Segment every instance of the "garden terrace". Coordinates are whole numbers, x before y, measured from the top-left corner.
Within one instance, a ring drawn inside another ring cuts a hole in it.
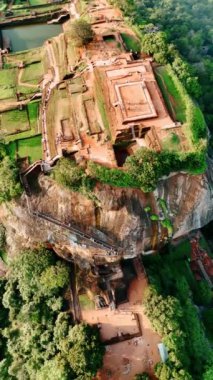
[[[0,113],[0,129],[1,133],[4,137],[6,143],[12,141],[29,137],[39,134],[40,132],[37,121],[39,116],[39,101],[31,101],[27,105],[21,109],[13,109]]]

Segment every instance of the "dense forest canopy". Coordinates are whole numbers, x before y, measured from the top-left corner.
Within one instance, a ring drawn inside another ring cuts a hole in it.
[[[104,348],[99,339],[99,332],[97,328],[84,324],[74,325],[70,311],[66,294],[71,274],[69,265],[57,259],[53,253],[44,249],[36,251],[26,251],[17,256],[9,266],[9,271],[6,279],[0,280],[0,380],[9,380],[91,380],[101,366]]]
[[[200,83],[202,87],[202,94],[199,99],[200,103],[203,108],[209,126],[213,131],[213,104],[212,100],[213,94],[213,63],[212,59],[213,55],[213,0],[203,0],[202,2],[198,0],[138,0],[136,1],[128,0],[115,1],[124,11],[125,15],[129,17],[133,23],[138,25],[143,28],[144,24],[152,24],[160,30],[166,32],[168,42],[174,44],[185,59],[190,62],[198,75]]]

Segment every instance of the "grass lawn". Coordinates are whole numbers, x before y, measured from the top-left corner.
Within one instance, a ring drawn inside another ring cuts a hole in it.
[[[88,294],[83,294],[79,296],[79,300],[80,306],[82,310],[94,310],[95,306],[93,301],[91,301],[87,295]]]
[[[28,103],[27,107],[28,111],[28,114],[30,123],[30,127],[36,130],[37,126],[37,122],[39,113],[39,106],[40,102],[38,101],[35,101]]]
[[[0,100],[9,99],[13,100],[16,99],[15,93],[16,91],[15,92],[15,87],[0,86]]]
[[[36,93],[38,90],[38,88],[33,87],[17,86],[17,92],[22,93],[20,94],[28,95]]]
[[[37,135],[37,136],[30,137],[25,139],[21,139],[17,141],[18,151],[18,156],[21,158],[27,157],[27,155],[30,159],[31,164],[32,163],[42,158],[42,145],[41,140],[42,136],[41,135]]]
[[[38,47],[38,48],[31,49],[19,52],[9,54],[8,56],[5,56],[5,63],[13,66],[16,67],[18,62],[22,61],[27,65],[41,61],[43,56],[43,49],[42,47]]]
[[[69,32],[66,32],[65,37],[66,37],[67,53],[68,65],[73,66],[77,64],[80,55],[78,49],[74,46],[72,38],[70,36]]]
[[[39,63],[34,63],[27,66],[24,69],[21,79],[22,82],[29,82],[35,84],[37,84],[42,77],[43,73],[43,66],[41,62],[37,62]]]
[[[17,70],[14,68],[10,69],[6,69],[0,70],[0,100],[9,99],[14,99],[15,97],[15,88],[16,84]]]
[[[7,111],[0,114],[0,121],[3,117],[3,124],[1,121],[1,129],[3,129],[3,125],[6,125],[7,127],[6,133],[9,133],[5,137],[6,144],[7,142],[9,151],[12,150],[12,152],[9,152],[10,156],[14,156],[14,149],[11,143],[16,140],[30,138],[38,134],[37,121],[38,121],[39,107],[40,101],[34,101],[27,104],[27,108],[21,111],[17,110]],[[8,126],[10,126],[10,130],[8,132]]]
[[[44,0],[29,0],[29,2],[31,6],[42,5],[48,3]]]
[[[180,151],[181,149],[179,136],[178,136],[173,132],[171,132],[167,137],[162,140],[163,149],[165,150],[174,151]]]
[[[108,133],[111,138],[111,136],[110,127],[108,117],[107,115],[106,102],[104,98],[103,91],[104,91],[102,85],[104,79],[102,77],[100,72],[96,71],[95,72],[96,79],[95,82],[95,88],[97,103],[98,107],[102,120],[104,127]]]
[[[166,67],[162,66],[155,69],[156,79],[160,88],[165,101],[167,107],[171,115],[174,118],[178,121],[185,123],[186,121],[185,107],[185,103],[180,94],[177,90],[174,84],[172,79],[169,75],[167,71]]]
[[[48,111],[46,115],[47,129],[48,136],[49,142],[50,153],[51,157],[54,157],[56,154],[57,156],[57,150],[55,144],[55,112],[58,108],[57,107],[59,93],[60,92],[54,89],[52,92],[48,105]]]
[[[0,115],[0,129],[6,134],[4,135],[9,135],[15,133],[26,131],[30,128],[29,123],[28,116],[26,110],[21,111],[17,109],[13,110],[7,111],[6,112],[2,112]]]
[[[10,87],[14,87],[16,82],[16,76],[17,70],[13,68],[11,69],[6,69],[0,70],[0,86],[4,86],[9,88]]]
[[[141,50],[141,45],[139,40],[133,36],[125,33],[121,33],[122,40],[124,41],[127,51],[140,52]]]

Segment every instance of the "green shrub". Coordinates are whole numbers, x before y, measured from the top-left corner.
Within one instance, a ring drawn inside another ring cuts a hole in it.
[[[0,169],[0,203],[7,201],[9,201],[14,198],[21,195],[22,191],[21,185],[19,179],[19,173],[18,168],[15,161],[11,160],[7,155],[1,162]]]
[[[159,216],[155,214],[152,214],[150,217],[151,220],[154,221],[158,221],[159,220]]]
[[[114,186],[121,187],[137,187],[137,184],[128,172],[118,169],[115,168],[111,169],[101,165],[91,162],[90,161],[88,168],[89,168],[89,172],[92,177],[94,177],[101,182]]]
[[[151,211],[151,207],[150,206],[146,206],[144,209],[144,211],[148,213],[149,212]]]
[[[71,23],[70,32],[70,38],[71,36],[73,42],[76,47],[81,47],[84,45],[88,44],[93,38],[93,33],[91,25],[85,20],[81,18],[76,20]]]
[[[148,373],[144,372],[145,373],[135,375],[134,380],[149,380],[150,378]]]
[[[6,231],[4,226],[2,225],[4,224],[0,224],[0,251],[4,249],[5,248],[6,240],[6,236],[5,231]]]
[[[73,191],[81,192],[85,195],[89,195],[92,190],[93,190],[95,183],[94,179],[86,175],[85,170],[81,167],[75,163],[76,162],[67,158],[61,158],[57,163],[52,172],[52,177],[61,185],[66,187]]]
[[[205,139],[207,135],[207,131],[206,124],[203,114],[200,109],[192,100],[187,93],[185,88],[174,72],[171,66],[167,64],[167,70],[169,75],[170,75],[177,90],[185,101],[186,109],[186,128],[188,129],[187,134],[188,139],[190,144],[192,142],[195,146],[200,144],[200,139]]]
[[[158,199],[159,206],[160,206],[165,216],[167,214],[168,210],[166,201],[164,199],[160,198],[161,199]]]
[[[205,150],[186,153],[167,152],[163,151],[160,153],[145,148],[141,148],[133,155],[127,158],[125,165],[123,170],[115,168],[110,169],[99,164],[91,163],[89,165],[89,171],[91,176],[102,182],[113,186],[122,187],[140,188],[145,192],[151,192],[156,188],[158,180],[165,175],[169,175],[171,171],[185,170],[193,174],[205,172],[206,166]]]
[[[163,220],[162,219],[161,223],[163,227],[167,229],[169,236],[171,236],[173,232],[173,227],[171,221],[167,218]]]

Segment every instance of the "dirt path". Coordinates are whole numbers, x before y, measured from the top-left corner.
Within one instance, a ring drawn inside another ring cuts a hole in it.
[[[25,82],[22,82],[21,80],[24,70],[24,68],[20,68],[19,70],[18,77],[18,85],[21,86],[32,88],[36,88],[36,90],[39,86],[34,84],[30,84]]]
[[[71,18],[78,19],[80,18],[80,16],[76,9],[76,5],[77,1],[75,0],[75,1],[70,3],[70,7],[69,9]]]

